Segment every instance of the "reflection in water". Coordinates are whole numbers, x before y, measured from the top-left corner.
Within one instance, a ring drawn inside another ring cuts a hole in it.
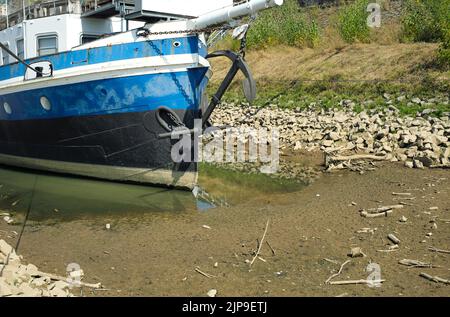
[[[122,214],[129,214],[147,212],[169,212],[176,213],[196,210],[196,200],[190,192],[155,187],[126,184],[48,174],[38,172],[0,167],[0,210],[8,210],[21,213],[27,210],[33,195],[32,206],[29,219],[36,220],[51,217],[58,213],[58,218],[71,219],[87,217],[113,215],[118,213]]]
[[[225,170],[203,164],[200,169],[199,181],[200,185],[193,192],[139,185],[119,183],[53,174],[0,166],[0,211],[7,211],[15,214],[15,218],[19,223],[30,207],[29,220],[34,221],[41,221],[45,219],[69,220],[98,217],[132,217],[137,219],[141,215],[150,213],[167,217],[209,210],[216,207],[226,207],[262,197],[267,197],[274,194],[297,190],[304,185],[275,181],[264,175],[251,175]]]

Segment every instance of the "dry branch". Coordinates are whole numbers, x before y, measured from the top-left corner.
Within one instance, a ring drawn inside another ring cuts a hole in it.
[[[338,272],[330,276],[325,282],[325,284],[331,284],[331,279],[341,274],[342,271],[344,266],[351,261],[349,260],[348,260],[344,262],[341,266]]]
[[[269,223],[270,218],[269,220],[268,218],[266,225],[265,230],[262,237],[261,242],[259,245],[258,249],[254,257],[250,263],[250,266],[254,263],[255,259],[259,256],[260,251],[264,241],[264,239],[266,235],[268,229]]]
[[[416,260],[407,259],[403,259],[398,262],[399,264],[411,267],[424,268],[435,268],[438,267],[431,264],[432,263],[427,263]]]
[[[365,284],[377,284],[385,282],[385,280],[348,280],[346,281],[333,281],[328,283],[331,285],[348,285]]]
[[[432,246],[427,249],[433,252],[441,253],[450,254],[450,251],[448,250],[439,249]]]
[[[33,277],[46,277],[51,279],[51,280],[67,282],[67,277],[64,277],[56,275],[50,273],[46,273],[38,271],[32,274]],[[76,281],[75,283],[81,286],[97,289],[99,289],[102,287],[100,283],[93,284],[80,281]]]
[[[394,211],[391,209],[386,211],[378,213],[370,213],[364,210],[360,212],[361,217],[370,218],[387,217],[387,215],[392,213]]]
[[[212,278],[217,277],[208,273],[206,273],[202,271],[197,267],[196,266],[195,271],[204,276],[208,278]]]
[[[420,276],[430,281],[432,281],[438,283],[450,284],[450,280],[447,280],[437,276],[432,276],[426,273],[421,272],[419,276]]]

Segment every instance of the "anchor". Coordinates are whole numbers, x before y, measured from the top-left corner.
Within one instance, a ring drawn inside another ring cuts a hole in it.
[[[232,61],[230,69],[216,92],[212,97],[208,106],[201,115],[203,129],[211,126],[209,119],[215,109],[230,86],[233,80],[240,70],[246,78],[243,81],[243,90],[246,100],[251,103],[256,99],[256,83],[251,72],[249,67],[244,58],[244,51],[246,44],[246,35],[248,30],[248,26],[245,28],[237,28],[238,32],[232,35],[241,40],[241,48],[239,53],[228,50],[221,50],[213,52],[207,55],[206,59],[221,57],[226,57]],[[166,107],[159,107],[156,113],[157,121],[169,132],[167,133],[158,134],[158,138],[168,138],[175,134],[177,135],[192,134],[197,131],[194,129],[188,129],[183,123],[176,113]]]

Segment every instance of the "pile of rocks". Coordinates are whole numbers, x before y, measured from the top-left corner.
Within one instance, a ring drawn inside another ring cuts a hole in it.
[[[239,105],[233,103],[223,104],[216,109],[211,119],[215,126],[225,126],[259,128],[278,128],[280,135],[280,149],[306,150],[310,151],[319,149],[328,153],[362,153],[379,155],[390,161],[402,161],[408,167],[422,168],[438,165],[449,166],[450,144],[450,112],[444,113],[439,117],[431,116],[432,110],[425,110],[413,117],[409,116],[400,117],[398,109],[391,105],[383,109],[375,109],[359,112],[354,111],[355,103],[343,99],[340,109],[319,109],[313,106],[306,109],[282,109],[274,104],[263,108],[252,107],[247,104]]]
[[[0,239],[0,297],[11,296],[36,297],[44,296],[49,297],[68,297],[72,296],[69,290],[69,285],[67,282],[59,280],[55,281],[47,274],[40,272],[36,266],[32,264],[28,264],[26,265],[21,263],[22,257],[17,255],[14,249],[6,242]]]

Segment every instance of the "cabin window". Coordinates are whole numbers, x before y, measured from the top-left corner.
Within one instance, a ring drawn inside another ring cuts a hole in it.
[[[38,47],[38,56],[48,55],[57,53],[58,52],[57,41],[57,36],[55,35],[51,35],[47,36],[42,36],[38,37],[37,41]]]
[[[94,41],[100,38],[98,37],[100,36],[94,35],[93,35],[83,34],[81,37],[81,45]]]
[[[10,64],[9,63],[9,56],[10,56],[8,52],[6,52],[3,48],[2,51],[2,65]],[[3,44],[6,48],[10,48],[9,47],[8,43],[3,43]]]
[[[18,39],[16,43],[17,49],[17,56],[22,59],[24,59],[24,41],[23,39],[19,39],[19,41]]]

